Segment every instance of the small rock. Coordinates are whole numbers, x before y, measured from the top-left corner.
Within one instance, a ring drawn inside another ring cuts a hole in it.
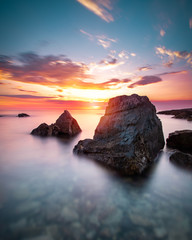
[[[31,116],[25,113],[20,113],[19,112],[18,117],[29,117]]]
[[[37,128],[33,129],[31,133],[32,135],[43,136],[66,136],[71,137],[76,135],[81,132],[81,130],[77,122],[66,109],[62,115],[56,120],[56,123],[49,125],[45,123],[40,124]]]
[[[171,148],[177,149],[184,152],[188,153],[192,153],[192,130],[180,130],[182,131],[177,131],[170,133],[168,138],[166,139],[167,143],[167,146]]]
[[[185,153],[178,151],[174,152],[170,157],[170,161],[184,168],[191,169],[192,171],[192,155],[190,154]]]

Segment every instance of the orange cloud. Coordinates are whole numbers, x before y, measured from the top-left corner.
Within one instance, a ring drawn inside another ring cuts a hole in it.
[[[107,22],[111,22],[115,20],[114,19],[112,15],[107,11],[112,9],[112,8],[110,0],[80,0],[76,0],[80,3],[85,7],[91,11],[102,19]]]
[[[2,74],[2,79],[7,79],[5,80],[20,82],[33,84],[52,87],[57,87],[57,91],[62,92],[61,88],[69,89],[96,89],[101,90],[110,89],[112,85],[111,80],[100,83],[91,82],[90,79],[94,78],[88,73],[90,71],[89,67],[83,63],[77,62],[73,62],[69,59],[63,56],[40,56],[36,54],[32,53],[27,53],[19,55],[20,65],[14,63],[13,59],[11,60],[6,56],[1,56],[0,61],[0,70]],[[110,58],[107,60],[102,60],[96,67],[105,69],[117,67],[119,65],[123,63],[118,61],[118,60],[114,58]],[[118,85],[120,81],[113,82],[113,88],[117,87],[116,84]],[[26,91],[21,89],[20,89],[16,89],[20,91]]]

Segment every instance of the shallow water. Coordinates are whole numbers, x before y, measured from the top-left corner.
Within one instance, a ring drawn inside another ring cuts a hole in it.
[[[19,112],[7,112],[8,116],[0,118],[0,225],[0,239],[5,240],[65,240],[91,239],[100,240],[104,239],[117,240],[161,239],[178,240],[191,239],[192,231],[192,172],[177,167],[169,161],[169,151],[165,148],[160,154],[153,166],[144,176],[135,178],[121,176],[114,171],[110,170],[91,160],[73,155],[72,150],[74,146],[80,139],[91,138],[103,112],[99,110],[95,111],[70,111],[77,120],[83,131],[76,137],[70,140],[52,137],[46,138],[35,137],[29,134],[33,128],[37,127],[41,122],[53,123],[61,113],[60,111],[49,112],[31,111],[29,118],[18,118],[14,116]],[[159,115],[162,121],[165,138],[167,138],[169,132],[184,129],[192,129],[192,123],[183,120],[173,119],[169,116]]]

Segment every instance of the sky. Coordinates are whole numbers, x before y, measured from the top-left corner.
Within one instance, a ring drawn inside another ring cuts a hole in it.
[[[65,0],[0,0],[0,109],[25,109],[70,107],[75,108],[100,108],[109,98],[121,95],[130,95],[134,93],[141,95],[147,95],[151,101],[188,101],[192,99],[192,0],[186,0]]]

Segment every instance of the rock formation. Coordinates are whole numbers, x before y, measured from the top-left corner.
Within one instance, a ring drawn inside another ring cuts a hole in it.
[[[71,115],[66,109],[56,121],[54,124],[48,125],[45,123],[40,124],[38,127],[32,130],[31,134],[41,136],[70,136],[68,137],[74,136],[81,132],[81,130],[77,122]]]
[[[181,109],[173,110],[161,111],[156,114],[172,115],[174,115],[173,119],[174,118],[179,119],[185,119],[189,121],[192,121],[192,108],[189,108],[185,109]]]
[[[174,153],[172,153],[170,157],[170,161],[180,166],[185,168],[192,169],[192,130],[182,130],[180,131],[176,131],[172,133],[170,133],[168,138],[166,139],[167,145],[170,148],[175,149]]]
[[[156,114],[156,110],[147,97],[134,94],[130,96],[123,95],[110,99],[104,115],[101,119],[95,131],[94,139],[86,139],[81,141],[74,147],[74,152],[80,154],[85,154],[105,164],[124,172],[128,174],[138,174],[148,167],[157,155],[160,150],[164,147],[164,140],[161,123]]]
[[[170,157],[170,161],[178,165],[178,166],[192,170],[192,155],[190,154],[185,153],[178,151],[174,152]]]
[[[192,130],[183,130],[179,131],[176,131],[172,133],[170,133],[168,138],[166,139],[167,143],[167,146],[171,148],[177,149],[184,152],[191,153],[192,153]]]
[[[25,113],[20,113],[19,112],[18,117],[29,117],[29,115]]]

